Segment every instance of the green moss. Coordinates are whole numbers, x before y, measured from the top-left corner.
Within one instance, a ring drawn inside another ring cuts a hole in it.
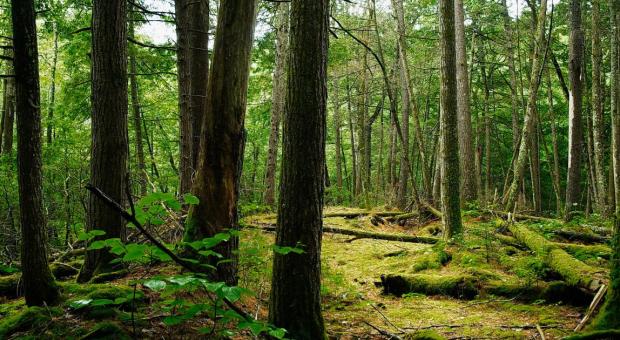
[[[90,280],[90,283],[103,283],[112,281],[118,279],[122,278],[128,275],[129,272],[127,270],[123,269],[123,270],[114,271],[110,272],[102,273],[95,276]]]
[[[404,339],[409,340],[445,340],[446,338],[431,330],[426,330],[422,331],[419,331],[414,333],[408,334],[404,337]]]
[[[477,281],[473,276],[462,274],[434,275],[430,274],[415,274],[413,275],[389,275],[382,278],[384,293],[400,296],[406,293],[419,293],[427,295],[443,295],[468,299],[472,299],[478,294]]]
[[[52,317],[62,315],[62,310],[58,308],[29,307],[21,311],[8,316],[0,320],[0,338],[5,338],[16,332],[28,330],[34,333],[40,332],[42,330],[46,329],[48,325],[52,322]]]
[[[18,296],[18,285],[21,278],[21,274],[15,274],[7,276],[0,276],[0,296],[2,296],[10,298],[14,298]]]
[[[597,331],[594,331],[581,333],[573,335],[563,338],[563,340],[599,340],[610,339],[608,340],[617,339],[620,337],[620,330],[601,330]]]
[[[74,276],[78,274],[81,267],[82,267],[83,261],[73,261],[68,263],[52,263],[50,266],[51,271],[56,279],[60,279]]]
[[[95,328],[90,332],[81,338],[83,340],[111,339],[123,340],[127,340],[131,339],[128,333],[120,327],[117,323],[111,322],[102,322],[97,324]]]

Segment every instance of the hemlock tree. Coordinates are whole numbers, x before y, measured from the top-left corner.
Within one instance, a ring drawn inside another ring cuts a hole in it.
[[[128,150],[128,128],[127,124],[128,112],[127,51],[127,2],[123,0],[94,0],[92,15],[92,40],[91,93],[92,109],[91,184],[99,188],[117,202],[124,202],[124,197]],[[87,230],[102,230],[106,232],[100,239],[119,238],[123,236],[124,223],[120,215],[91,193],[88,202]],[[87,251],[84,264],[78,278],[78,282],[86,282],[99,273],[109,271],[114,267],[109,263],[115,256],[105,249]]]
[[[178,94],[179,118],[179,153],[180,157],[179,162],[179,192],[183,194],[191,191],[192,179],[194,173],[192,149],[193,149],[192,119],[190,109],[190,79],[189,56],[189,18],[187,4],[190,0],[175,0],[175,7],[177,46],[177,72]]]
[[[456,237],[462,233],[462,225],[460,205],[460,194],[459,185],[460,181],[459,166],[458,119],[456,64],[455,37],[455,9],[454,0],[440,0],[439,7],[440,16],[441,54],[441,79],[440,84],[441,90],[440,107],[440,141],[441,195],[444,229],[444,238],[449,239]]]
[[[48,265],[47,252],[46,221],[43,207],[42,184],[41,119],[38,53],[36,25],[36,14],[33,0],[13,0],[11,4],[14,44],[14,63],[17,105],[18,173],[21,234],[22,234],[21,253],[22,277],[26,302],[29,306],[54,304],[59,299],[59,291]]]
[[[250,53],[252,47],[256,7],[256,0],[228,0],[220,4],[214,47],[213,62],[207,91],[206,112],[202,126],[200,152],[192,192],[200,199],[200,203],[190,209],[185,225],[184,240],[190,242],[214,236],[215,234],[238,228],[237,204],[239,193],[239,182],[241,173],[245,138],[244,123],[246,108],[249,73]],[[217,279],[233,284],[237,283],[237,259],[238,237],[232,234],[230,240],[217,246],[213,249],[228,260],[217,265]]]
[[[569,123],[568,168],[567,173],[565,217],[569,221],[572,216],[571,212],[578,209],[581,198],[581,163],[583,144],[584,143],[583,132],[582,113],[584,76],[583,72],[584,38],[582,29],[581,8],[581,0],[571,0],[570,5],[570,25],[569,48],[569,78],[570,82],[569,111],[568,121]]]
[[[288,73],[288,90],[284,117],[282,174],[276,243],[280,247],[301,247],[304,253],[274,254],[274,260],[269,315],[269,320],[272,324],[287,329],[289,337],[302,340],[326,338],[320,300],[321,268],[322,212],[324,188],[327,86],[326,82],[329,14],[329,0],[292,0],[291,5],[290,50]]]

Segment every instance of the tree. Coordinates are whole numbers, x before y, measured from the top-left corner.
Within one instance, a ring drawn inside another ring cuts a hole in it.
[[[440,14],[441,56],[441,85],[440,137],[441,141],[440,146],[441,178],[441,195],[444,229],[444,237],[449,240],[462,234],[462,226],[460,204],[460,190],[454,183],[460,183],[458,133],[458,116],[456,66],[455,33],[455,7],[454,0],[440,0],[439,9]]]
[[[202,125],[200,153],[192,191],[201,202],[190,209],[185,225],[185,241],[201,240],[219,233],[238,228],[237,205],[245,139],[244,122],[246,107],[249,72],[250,53],[252,46],[256,7],[256,0],[231,0],[220,4],[214,47],[212,68],[207,91],[206,112]],[[217,265],[217,278],[230,284],[237,283],[237,259],[238,237],[232,234],[230,240],[213,249],[228,260]]]
[[[21,252],[22,278],[26,303],[30,306],[36,305],[41,306],[56,303],[59,297],[59,291],[48,265],[47,252],[46,223],[43,207],[42,186],[42,162],[40,94],[36,18],[34,1],[12,0],[11,7],[13,30],[15,82],[17,95],[18,155],[18,171],[20,214],[20,220],[22,236]]]
[[[476,170],[475,168],[471,118],[469,76],[468,74],[467,57],[465,36],[464,15],[463,0],[455,0],[455,23],[456,55],[457,98],[458,112],[458,134],[461,187],[461,194],[464,202],[473,202],[477,197]]]
[[[607,199],[605,167],[604,155],[605,155],[604,135],[603,104],[603,91],[604,85],[601,79],[602,52],[600,30],[601,23],[600,12],[600,0],[593,0],[592,3],[592,96],[592,117],[594,160],[596,187],[598,195],[596,198],[599,210],[604,213],[607,213]]]
[[[265,179],[265,183],[264,204],[272,206],[275,204],[275,196],[277,161],[279,143],[281,118],[284,112],[287,83],[286,75],[289,33],[289,25],[290,5],[286,2],[277,4],[276,17],[276,45],[275,66],[273,76],[273,80],[271,118],[271,125],[269,139],[267,167]]]
[[[193,155],[192,156],[193,146],[192,119],[190,109],[190,70],[189,63],[190,59],[189,48],[189,23],[188,4],[189,0],[175,0],[176,33],[177,39],[177,68],[179,119],[179,151],[180,157],[179,164],[180,184],[179,189],[180,193],[187,193],[191,191],[192,182],[192,178],[194,174]]]
[[[15,115],[15,78],[8,78],[5,82],[4,90],[3,111],[3,129],[2,140],[0,140],[2,154],[11,154],[13,149],[13,134]],[[13,73],[13,67],[8,67],[10,73]]]
[[[100,189],[117,202],[123,202],[127,169],[128,143],[127,119],[128,115],[127,44],[127,2],[123,0],[94,0],[93,4],[92,19],[92,62],[91,71],[92,133],[90,179],[92,185]],[[87,230],[102,230],[107,233],[99,238],[123,238],[124,223],[120,215],[91,193],[88,202]],[[78,278],[78,282],[86,282],[96,275],[114,269],[110,262],[115,256],[105,249],[87,251],[84,264]]]
[[[583,68],[584,40],[582,28],[581,9],[581,1],[577,0],[571,0],[570,5],[570,25],[569,48],[569,78],[570,86],[569,109],[569,133],[567,182],[566,187],[566,219],[569,220],[572,216],[571,212],[579,208],[579,204],[581,200],[581,162],[583,145],[584,141],[583,136],[582,113],[584,73]]]
[[[325,137],[327,89],[326,81],[329,14],[329,0],[306,1],[296,0],[291,3],[290,51],[288,80],[287,109],[284,116],[282,177],[276,243],[280,247],[301,247],[304,253],[274,254],[274,260],[269,315],[270,323],[288,330],[290,338],[301,339],[322,339],[326,337],[320,302],[322,219],[324,184]]]

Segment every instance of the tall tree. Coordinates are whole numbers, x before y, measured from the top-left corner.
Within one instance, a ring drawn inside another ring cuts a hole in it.
[[[192,156],[193,146],[192,119],[190,109],[190,71],[189,62],[190,58],[189,49],[189,17],[188,4],[190,0],[175,0],[176,33],[177,39],[177,67],[179,118],[179,152],[180,156],[179,165],[180,182],[179,191],[182,193],[187,193],[191,191],[192,181],[194,174],[193,154]]]
[[[15,97],[15,78],[7,78],[5,84],[4,93],[3,114],[4,112],[3,127],[3,133],[1,142],[2,146],[2,154],[11,154],[13,149],[13,133],[14,127],[16,98]],[[13,73],[13,67],[8,67],[10,73]]]
[[[581,164],[583,144],[584,142],[582,117],[584,72],[583,68],[584,54],[584,38],[582,29],[581,6],[581,0],[570,0],[570,25],[569,48],[569,79],[570,87],[568,128],[569,134],[567,178],[566,191],[566,219],[569,220],[572,216],[571,212],[579,208],[579,204],[581,200]]]
[[[455,5],[454,0],[440,0],[439,7],[440,18],[441,52],[441,68],[440,129],[441,195],[444,229],[444,237],[449,240],[462,234],[462,225],[460,205],[460,189],[453,184],[460,183],[459,162],[457,83],[456,71],[455,18]]]
[[[90,179],[92,185],[99,188],[117,202],[123,202],[127,169],[128,143],[127,119],[128,114],[127,47],[127,0],[94,0],[92,13],[91,72],[92,133]],[[124,224],[120,215],[91,193],[88,202],[87,230],[102,230],[107,233],[100,238],[121,238],[123,234]],[[91,279],[94,275],[111,270],[113,266],[110,262],[115,256],[106,249],[87,251],[84,264],[78,278],[78,282],[85,282]]]
[[[256,10],[256,0],[229,0],[220,4],[214,47],[213,60],[206,98],[206,113],[202,126],[200,152],[195,179],[191,190],[201,202],[190,209],[185,225],[185,240],[190,242],[213,236],[218,233],[238,228],[237,205],[245,140],[244,121],[246,108],[249,72],[250,53],[252,45]],[[228,260],[217,265],[217,278],[230,284],[237,283],[237,258],[238,238],[232,234],[230,240],[217,246],[214,250]]]
[[[513,153],[517,155],[519,144],[519,102],[517,88],[517,74],[515,64],[513,34],[511,18],[508,11],[507,0],[502,0],[504,24],[504,29],[506,34],[505,45],[508,66],[510,73],[510,83],[511,105],[512,129],[513,141]]]
[[[277,3],[275,30],[276,28],[276,45],[275,66],[273,76],[272,103],[271,114],[271,124],[268,151],[268,157],[265,182],[264,204],[272,206],[275,204],[275,196],[277,164],[277,160],[279,144],[281,118],[284,112],[285,104],[285,98],[287,86],[286,72],[287,62],[290,6],[288,2]]]
[[[47,118],[48,119],[47,126],[46,136],[47,140],[47,144],[51,144],[53,140],[53,123],[56,88],[56,79],[58,56],[58,31],[57,24],[53,22],[53,30],[54,38],[53,53],[51,67],[51,69],[49,95],[48,113]]]
[[[320,302],[321,266],[322,212],[324,186],[325,134],[327,89],[326,80],[329,15],[329,0],[306,1],[302,0],[293,0],[291,6],[290,56],[289,63],[287,109],[284,116],[284,149],[276,245],[281,246],[303,247],[303,254],[275,254],[274,259],[269,318],[274,325],[287,329],[291,338],[300,339],[322,339],[326,337]]]
[[[537,33],[536,32],[534,51],[532,58],[532,67],[530,77],[530,89],[528,97],[526,112],[524,119],[519,146],[513,165],[513,178],[504,199],[504,203],[507,211],[511,211],[515,208],[517,197],[522,181],[523,176],[527,163],[527,158],[529,153],[527,140],[530,140],[534,130],[534,122],[539,88],[544,67],[546,51],[545,28],[547,0],[542,0],[539,7]]]
[[[455,0],[455,17],[456,61],[457,93],[458,115],[458,131],[459,153],[461,181],[461,194],[464,201],[469,202],[476,200],[477,196],[476,171],[475,167],[470,104],[470,93],[465,34],[463,0]]]
[[[56,303],[59,297],[59,291],[48,265],[45,215],[43,208],[42,183],[41,121],[38,53],[36,23],[36,14],[33,0],[12,0],[11,5],[13,31],[15,80],[17,93],[18,131],[18,173],[21,232],[22,236],[21,251],[22,277],[26,302],[30,306],[35,305],[42,306]]]
[[[607,196],[606,185],[607,179],[605,172],[604,151],[605,153],[604,139],[603,100],[603,83],[601,77],[602,53],[601,38],[600,34],[601,27],[600,4],[600,0],[592,0],[592,29],[591,33],[592,39],[592,127],[594,156],[595,184],[598,195],[596,199],[599,210],[604,213],[607,213]]]
[[[336,160],[336,184],[339,191],[342,190],[343,183],[342,160],[342,154],[341,150],[342,146],[342,136],[341,131],[342,119],[340,110],[339,89],[339,79],[335,77],[333,86],[334,94],[333,99],[334,97],[334,122],[335,138]]]

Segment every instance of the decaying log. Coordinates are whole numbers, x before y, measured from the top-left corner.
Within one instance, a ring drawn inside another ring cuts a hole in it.
[[[582,242],[588,244],[601,243],[605,243],[610,240],[610,237],[601,236],[592,232],[579,232],[571,230],[560,229],[553,231],[554,234],[563,238],[570,241],[577,241]]]
[[[520,224],[509,224],[508,229],[514,236],[518,240],[543,259],[548,266],[564,278],[567,283],[573,285],[586,289],[591,292],[596,292],[605,281],[605,273],[592,267],[587,265],[571,256],[567,252],[537,233]]]
[[[484,210],[489,214],[501,216],[504,218],[508,218],[509,214],[515,220],[520,221],[527,220],[543,222],[548,223],[562,223],[560,220],[556,219],[538,216],[529,215],[516,213],[510,213],[502,211],[492,210]]]
[[[418,236],[413,235],[397,234],[380,233],[357,230],[353,230],[329,226],[323,226],[323,232],[353,236],[357,239],[365,239],[363,238],[381,240],[428,244],[434,244],[438,242],[438,238]],[[243,227],[259,229],[272,232],[276,232],[276,227],[270,224],[252,225],[247,224]]]
[[[602,245],[588,245],[568,243],[554,242],[548,241],[553,245],[565,251],[574,256],[579,257],[579,255],[586,255],[592,257],[599,257],[603,259],[609,260],[611,256],[612,250],[608,246]],[[495,238],[502,243],[506,245],[515,247],[515,248],[523,250],[528,248],[521,242],[520,242],[514,237],[498,233],[496,233]]]
[[[334,212],[326,213],[322,216],[325,218],[334,217],[355,218],[363,216],[372,216],[387,217],[396,216],[404,214],[403,212],[399,211],[385,211],[381,212],[365,211],[351,211],[349,212]]]

